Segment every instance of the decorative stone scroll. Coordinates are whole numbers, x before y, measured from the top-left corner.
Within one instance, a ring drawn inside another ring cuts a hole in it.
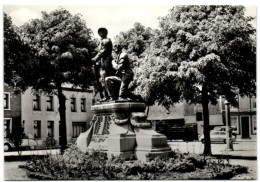
[[[121,125],[125,124],[129,122],[129,113],[114,113],[116,114],[112,114],[111,116],[112,120],[116,123],[114,124]],[[122,116],[123,114],[123,118]]]
[[[143,112],[132,112],[131,117],[131,122],[132,126],[134,126],[136,128],[151,128],[151,123],[147,122],[147,115]]]

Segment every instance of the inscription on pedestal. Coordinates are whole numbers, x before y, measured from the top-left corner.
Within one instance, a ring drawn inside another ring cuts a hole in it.
[[[109,133],[109,127],[111,123],[111,115],[104,115],[102,116],[96,116],[97,118],[96,122],[94,124],[94,129],[93,134],[100,135],[108,135]]]
[[[92,142],[96,142],[96,143],[100,142],[104,142],[106,140],[107,136],[103,135],[93,135],[91,141]]]

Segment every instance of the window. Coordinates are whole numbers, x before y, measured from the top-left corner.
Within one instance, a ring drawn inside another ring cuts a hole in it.
[[[197,112],[196,115],[196,121],[203,121],[203,117],[202,112]]]
[[[41,121],[39,120],[35,120],[34,123],[34,138],[41,138]]]
[[[76,98],[71,98],[71,112],[76,112]]]
[[[47,133],[48,131],[47,136],[50,137],[54,137],[54,121],[47,121]]]
[[[11,134],[11,119],[4,119],[4,138],[9,138],[10,134]]]
[[[81,133],[86,131],[86,122],[73,122],[72,125],[73,133],[72,137],[75,138],[77,138],[80,134]]]
[[[86,99],[85,98],[81,98],[81,112],[86,112]]]
[[[37,95],[33,95],[33,110],[37,110],[35,111],[40,110],[40,97],[37,93]]]
[[[252,116],[252,126],[253,134],[257,134],[257,121],[256,116]]]
[[[252,100],[252,109],[256,109],[256,103],[257,105],[256,101],[256,98],[254,97],[250,100]]]
[[[238,106],[234,106],[230,105],[230,110],[238,110],[239,109]]]
[[[239,109],[239,104],[240,100],[238,95],[235,96],[237,97],[235,97],[237,102],[237,106],[235,106],[231,105],[231,102],[230,105],[230,110],[234,111],[238,111],[240,108]]]
[[[238,134],[239,133],[238,126],[238,117],[236,116],[231,116],[230,120],[231,126],[232,129],[233,127],[233,132]]]
[[[5,110],[9,110],[10,108],[10,93],[4,93],[3,103],[4,107]]]
[[[46,99],[46,110],[49,111],[53,111],[53,96],[47,96]]]

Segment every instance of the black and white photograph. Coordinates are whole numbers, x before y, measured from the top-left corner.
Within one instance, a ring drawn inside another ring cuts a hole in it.
[[[1,85],[3,109],[1,114],[3,121],[1,132],[1,180],[14,181],[65,180],[69,181],[139,180],[258,180],[257,143],[257,29],[257,5],[252,1],[237,1],[235,5],[229,1],[203,1],[195,2],[162,0],[158,1],[118,1],[114,0],[108,1],[39,1],[10,1],[2,2],[2,45]]]

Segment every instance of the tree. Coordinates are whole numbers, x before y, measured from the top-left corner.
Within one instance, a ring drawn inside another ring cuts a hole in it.
[[[20,71],[19,70],[21,66],[20,62],[21,63],[25,66],[26,66],[27,61],[29,58],[29,47],[24,44],[21,40],[19,35],[18,34],[18,28],[14,26],[13,26],[11,18],[5,13],[4,14],[4,70],[5,68],[4,75],[4,82],[9,84],[9,86],[15,86],[16,82],[16,79],[18,79],[18,76],[16,75],[16,71]]]
[[[74,87],[80,86],[82,88],[86,88],[93,83],[92,82],[94,75],[91,65],[91,53],[95,46],[93,39],[93,34],[79,14],[75,15],[71,15],[68,11],[62,8],[60,8],[49,13],[42,11],[42,19],[34,19],[20,27],[19,31],[20,39],[24,45],[29,46],[29,59],[14,59],[12,60],[16,66],[10,67],[5,67],[5,72],[10,72],[11,68],[13,71],[13,77],[8,81],[21,91],[24,91],[30,87],[36,92],[43,92],[57,95],[59,100],[60,125],[61,129],[61,139],[60,143],[62,151],[66,148],[67,142],[65,105],[66,99],[63,93],[62,88],[64,84],[70,84]],[[9,65],[10,60],[5,58],[5,65]]]
[[[131,90],[135,90],[139,83],[138,84],[138,79],[140,75],[139,76],[138,71],[142,65],[142,61],[145,55],[146,50],[150,45],[152,42],[152,38],[156,32],[156,30],[154,30],[148,27],[147,28],[141,24],[137,22],[133,24],[133,28],[129,29],[129,30],[124,32],[120,32],[115,38],[114,44],[123,47],[127,50],[131,63],[134,73],[134,79],[129,86]],[[148,105],[150,99],[146,99],[146,98],[144,94],[143,96]],[[114,55],[115,58],[119,55]]]
[[[115,44],[121,45],[121,46],[125,47],[132,56],[141,57],[143,52],[145,51],[146,47],[148,47],[150,42],[150,38],[152,35],[152,29],[150,28],[145,28],[142,24],[138,23],[135,23],[131,29],[125,32],[120,32],[115,38]]]
[[[209,120],[208,103],[216,104],[219,96],[223,96],[226,100],[230,101],[233,106],[237,105],[236,96],[238,93],[242,96],[251,96],[256,94],[256,50],[254,36],[256,31],[250,23],[253,17],[245,17],[244,13],[245,9],[243,6],[228,6],[177,6],[172,8],[167,16],[160,18],[160,28],[157,34],[154,36],[151,44],[144,54],[146,55],[138,71],[139,92],[145,94],[152,105],[156,101],[167,107],[180,100],[184,100],[189,103],[197,103],[202,104],[203,110],[205,143],[204,154],[208,155],[211,154],[209,129]]]
[[[22,141],[25,135],[23,126],[21,120],[21,118],[17,117],[19,118],[13,118],[13,122],[14,124],[12,130],[12,132],[9,137],[10,142],[13,143],[16,148],[19,155],[21,155],[21,149],[20,147],[22,143]]]

